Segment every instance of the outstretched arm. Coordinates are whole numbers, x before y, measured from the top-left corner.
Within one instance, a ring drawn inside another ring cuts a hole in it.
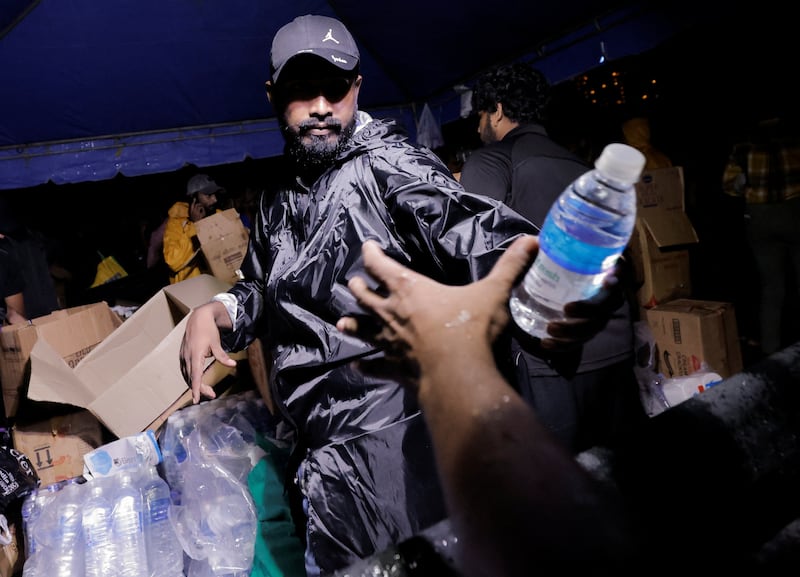
[[[505,252],[488,276],[467,286],[444,286],[408,269],[384,255],[375,242],[364,243],[363,254],[367,271],[385,287],[387,297],[370,290],[362,278],[353,278],[348,285],[361,304],[379,317],[384,327],[373,339],[384,346],[390,356],[410,358],[418,370],[418,398],[433,439],[439,471],[451,520],[460,541],[460,567],[472,576],[530,575],[532,570],[546,566],[605,565],[614,561],[628,542],[621,531],[621,517],[602,497],[592,479],[540,424],[533,411],[502,377],[495,364],[491,344],[509,321],[507,303],[511,287],[530,263],[538,246],[535,237],[521,237]],[[336,326],[344,332],[360,333],[357,319],[343,317]]]

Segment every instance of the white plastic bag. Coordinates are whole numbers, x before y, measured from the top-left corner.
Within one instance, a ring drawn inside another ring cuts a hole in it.
[[[417,142],[422,145],[427,147],[432,150],[444,146],[444,141],[440,127],[427,103],[423,107],[417,127]]]

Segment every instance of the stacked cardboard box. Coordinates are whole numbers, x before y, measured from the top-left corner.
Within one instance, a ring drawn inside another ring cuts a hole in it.
[[[12,430],[14,448],[26,455],[33,466],[43,487],[81,475],[83,471],[83,455],[95,449],[103,444],[103,432],[100,424],[94,415],[83,409],[29,424],[15,424]]]
[[[676,299],[647,310],[647,320],[655,341],[657,353],[657,364],[656,371],[669,378],[687,376],[703,369],[715,372],[725,379],[743,370],[742,359],[734,308],[731,303],[690,299]]]
[[[164,288],[123,322],[104,302],[67,309],[3,332],[3,382],[7,413],[15,417],[12,432],[14,447],[29,458],[44,486],[83,474],[83,455],[106,443],[106,431],[118,437],[125,437],[148,429],[157,430],[171,413],[191,403],[191,394],[182,377],[179,366],[179,350],[189,310],[206,302],[215,294],[228,289],[230,285],[210,275],[202,275]],[[214,362],[206,370],[205,382],[215,385],[236,371]],[[246,358],[243,353],[233,358]]]
[[[647,308],[678,298],[690,297],[692,288],[690,274],[689,247],[698,242],[698,237],[685,211],[684,204],[684,180],[681,166],[645,171],[636,186],[637,196],[637,217],[634,233],[629,244],[637,282],[640,286],[637,293],[640,306]]]

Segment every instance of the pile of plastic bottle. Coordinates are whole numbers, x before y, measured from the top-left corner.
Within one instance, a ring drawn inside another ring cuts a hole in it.
[[[22,503],[22,523],[25,545],[24,577],[249,577],[253,559],[257,525],[255,507],[247,486],[247,474],[264,454],[258,443],[258,435],[274,435],[274,430],[264,430],[273,421],[263,402],[255,392],[250,391],[185,408],[171,415],[160,432],[161,461],[157,467],[143,460],[112,475],[88,478],[80,477],[31,491]]]
[[[153,466],[142,466],[111,477],[102,477],[83,483],[77,478],[32,492],[22,504],[23,531],[25,538],[26,559],[23,569],[23,577],[72,577],[77,576],[96,577],[116,575],[120,577],[183,576],[183,551],[168,516],[170,501],[169,488]]]
[[[171,491],[172,506],[170,516],[184,550],[190,559],[188,577],[235,576],[249,576],[253,560],[257,522],[255,508],[247,483],[248,474],[265,454],[260,441],[268,437],[272,443],[277,443],[274,419],[256,392],[247,392],[187,407],[169,417],[158,438],[163,458],[162,467]]]

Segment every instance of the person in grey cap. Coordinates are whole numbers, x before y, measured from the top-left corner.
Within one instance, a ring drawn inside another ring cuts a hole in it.
[[[188,180],[186,194],[189,200],[175,202],[169,210],[163,237],[163,251],[164,259],[169,268],[169,283],[176,283],[204,272],[205,263],[200,252],[194,223],[216,212],[217,195],[225,190],[206,174],[197,174]]]
[[[300,521],[306,531],[306,572],[311,576],[331,573],[416,534],[447,516],[429,435],[413,388],[406,388],[408,373],[369,371],[355,361],[369,360],[378,366],[385,353],[368,334],[379,326],[348,289],[348,279],[363,275],[362,242],[374,239],[386,254],[414,270],[448,284],[466,284],[487,274],[507,247],[520,235],[537,233],[532,224],[496,200],[467,194],[435,153],[411,143],[402,128],[393,120],[377,120],[357,108],[362,81],[359,50],[344,24],[326,16],[305,15],[280,28],[273,39],[267,90],[286,142],[283,164],[260,197],[249,248],[241,267],[244,279],[206,304],[194,309],[188,319],[180,351],[181,372],[192,390],[193,402],[215,397],[214,389],[202,380],[208,356],[227,366],[236,365],[226,352],[241,350],[259,336],[271,356],[270,392],[277,412],[295,432],[296,482],[303,504]],[[602,326],[607,307],[598,302],[590,315],[551,325],[552,338],[541,342],[542,349],[579,346]],[[362,334],[338,332],[335,324],[341,316],[356,318]],[[507,363],[508,346],[498,346],[498,362]],[[613,302],[622,296],[610,289],[607,298]]]

